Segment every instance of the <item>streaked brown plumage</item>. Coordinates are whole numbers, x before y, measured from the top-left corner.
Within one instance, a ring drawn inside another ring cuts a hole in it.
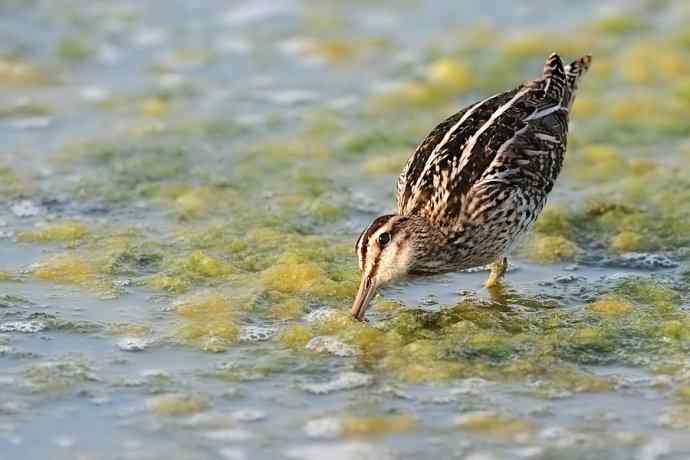
[[[527,82],[512,90],[495,95],[464,108],[434,128],[409,159],[396,184],[397,213],[379,217],[359,236],[356,246],[362,280],[352,311],[354,317],[361,319],[377,288],[406,276],[444,273],[494,263],[487,287],[493,287],[505,271],[507,252],[524,235],[540,213],[561,169],[566,148],[569,116],[579,79],[589,67],[592,57],[585,56],[564,67],[558,55],[554,53],[547,59],[542,77]]]

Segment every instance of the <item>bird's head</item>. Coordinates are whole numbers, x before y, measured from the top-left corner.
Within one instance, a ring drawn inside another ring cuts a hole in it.
[[[415,273],[429,256],[429,250],[434,247],[436,232],[427,223],[425,219],[418,217],[395,215],[385,215],[375,219],[360,236],[356,244],[356,249],[361,275],[360,286],[352,308],[353,317],[362,320],[371,300],[379,288]]]

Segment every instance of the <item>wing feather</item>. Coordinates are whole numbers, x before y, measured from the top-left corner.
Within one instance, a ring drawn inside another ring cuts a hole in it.
[[[542,77],[528,82],[510,91],[496,95],[467,107],[447,119],[432,130],[408,161],[396,184],[399,214],[419,214],[440,225],[450,227],[457,222],[464,206],[465,198],[472,187],[489,175],[500,176],[510,166],[528,166],[534,163],[534,168],[527,168],[527,177],[533,169],[535,174],[554,179],[560,169],[567,136],[568,114],[577,81],[589,65],[589,57],[584,57],[565,67],[557,55],[553,53],[547,60]]]

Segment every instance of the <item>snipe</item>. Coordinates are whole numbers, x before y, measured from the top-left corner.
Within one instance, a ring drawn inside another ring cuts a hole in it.
[[[525,234],[542,210],[562,166],[567,140],[569,115],[580,78],[590,67],[591,56],[586,55],[566,66],[555,52],[547,59],[542,76],[510,90],[472,104],[448,118],[431,131],[409,159],[396,183],[397,213],[377,217],[359,237],[356,248],[362,280],[351,312],[355,318],[362,319],[373,295],[379,287],[409,276],[440,274],[493,263],[486,287],[494,287],[507,268],[506,256],[519,238]]]

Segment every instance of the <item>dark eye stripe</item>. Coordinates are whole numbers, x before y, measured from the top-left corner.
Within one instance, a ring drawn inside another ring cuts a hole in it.
[[[366,231],[366,229],[361,232],[361,233],[356,243],[355,248],[357,254],[359,258],[363,265],[365,259],[364,258],[366,254],[366,248],[362,246],[361,246],[363,242]]]

